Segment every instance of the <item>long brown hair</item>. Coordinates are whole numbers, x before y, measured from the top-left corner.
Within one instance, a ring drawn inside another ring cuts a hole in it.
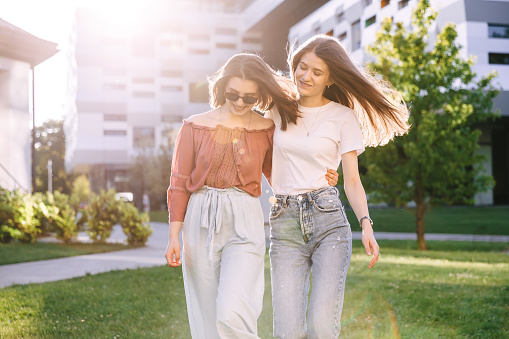
[[[377,78],[366,70],[355,65],[347,52],[336,38],[324,35],[315,35],[293,51],[289,53],[288,62],[293,80],[298,65],[303,55],[309,52],[313,52],[327,64],[330,74],[330,79],[334,83],[325,89],[323,96],[330,100],[337,102],[354,110],[358,117],[362,128],[364,142],[365,146],[376,146],[386,144],[396,136],[406,133],[410,127],[407,122],[409,115],[407,107],[400,93],[390,84]]]
[[[287,124],[291,123],[295,124],[298,116],[298,105],[297,101],[298,95],[294,89],[295,88],[289,79],[279,75],[258,56],[253,54],[244,53],[235,55],[228,60],[225,65],[221,68],[209,79],[210,104],[214,109],[222,105],[226,102],[225,93],[226,86],[230,78],[237,77],[246,80],[253,81],[258,84],[259,90],[258,100],[254,106],[263,111],[267,111],[275,105],[278,110],[281,117],[281,129],[286,130]]]

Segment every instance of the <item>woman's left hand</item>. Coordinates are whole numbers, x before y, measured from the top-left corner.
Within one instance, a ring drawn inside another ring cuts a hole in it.
[[[330,186],[336,186],[336,185],[338,181],[338,175],[337,171],[331,169],[327,169],[327,172],[325,176],[327,181]]]
[[[374,255],[368,266],[370,270],[377,262],[379,258],[379,246],[376,241],[373,231],[372,226],[365,222],[365,226],[362,229],[362,242],[365,248],[367,255],[369,256]]]

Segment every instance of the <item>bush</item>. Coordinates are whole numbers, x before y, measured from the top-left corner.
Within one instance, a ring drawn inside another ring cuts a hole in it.
[[[119,222],[123,229],[124,233],[127,237],[128,244],[133,245],[144,245],[149,237],[153,231],[149,223],[149,215],[146,213],[140,213],[134,205],[130,203],[122,203],[122,215]]]
[[[86,211],[88,207],[90,196],[90,184],[88,178],[84,175],[79,175],[74,181],[72,187],[72,192],[70,197],[69,202],[76,214],[77,218],[75,222],[77,225],[78,230],[83,229],[85,224],[88,222],[88,215]]]
[[[1,218],[0,221],[1,225],[0,230],[0,241],[5,242],[9,242],[14,239],[30,243],[35,242],[37,235],[41,232],[40,223],[36,216],[38,207],[39,207],[34,197],[19,190],[11,192],[1,188],[0,193]]]
[[[88,227],[87,232],[92,240],[95,242],[105,242],[110,236],[114,225],[117,224],[120,219],[122,211],[122,202],[115,199],[115,190],[111,189],[107,191],[101,190],[100,195],[92,194],[89,207],[86,211],[88,220]]]

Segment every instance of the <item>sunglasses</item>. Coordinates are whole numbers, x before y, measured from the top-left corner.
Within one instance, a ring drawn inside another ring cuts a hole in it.
[[[226,99],[227,99],[234,102],[238,101],[239,98],[241,98],[245,104],[251,105],[256,103],[258,99],[258,98],[255,97],[245,96],[242,97],[234,93],[230,92],[225,92],[225,95]]]

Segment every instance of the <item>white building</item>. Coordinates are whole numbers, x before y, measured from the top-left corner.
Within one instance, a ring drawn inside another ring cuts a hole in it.
[[[32,107],[33,89],[32,85],[33,81],[34,67],[50,57],[57,52],[56,44],[36,37],[1,19],[0,20],[0,144],[1,148],[0,155],[0,186],[9,190],[20,189],[28,192],[32,191],[32,154],[31,131],[31,117],[30,107]]]
[[[76,97],[77,113],[68,117],[67,129],[75,128],[76,133],[67,133],[67,145],[73,145],[68,155],[68,170],[89,174],[93,189],[114,188],[118,191],[126,191],[127,168],[140,149],[154,149],[175,139],[175,130],[179,128],[182,119],[191,115],[209,110],[208,86],[207,79],[234,54],[245,51],[255,52],[261,49],[259,34],[244,34],[241,11],[252,1],[227,1],[180,0],[176,1],[157,1],[143,7],[141,13],[136,13],[136,21],[127,25],[101,15],[90,9],[77,9],[76,62],[78,84]]]
[[[494,176],[497,185],[493,191],[476,195],[477,204],[509,204],[509,0],[431,0],[432,8],[438,11],[437,23],[438,29],[448,22],[455,23],[458,34],[457,40],[463,47],[461,52],[463,57],[474,55],[477,59],[474,69],[480,76],[494,70],[499,73],[495,83],[504,89],[495,100],[495,107],[500,109],[502,116],[494,125],[484,128],[480,143],[480,152],[488,156],[489,160],[485,165],[486,173]],[[279,28],[280,34],[286,34],[287,41],[301,43],[313,35],[319,33],[331,35],[339,39],[357,62],[361,64],[370,60],[365,51],[367,46],[373,42],[384,18],[389,17],[409,25],[412,13],[416,7],[418,0],[331,0],[322,4],[319,8],[308,13],[305,18],[290,26],[283,20]],[[250,6],[253,11],[249,17],[257,18],[254,12],[259,12],[261,8],[266,8],[262,19],[251,20],[250,27],[257,28],[262,22],[265,27],[276,25],[282,12],[293,13],[301,11],[304,6],[300,1],[274,1],[274,7],[267,6],[267,0],[257,0]],[[284,63],[286,55],[284,51],[268,48],[264,45],[263,53],[267,60],[279,60],[278,67],[288,69]],[[263,40],[267,40],[268,32],[264,32]],[[287,44],[279,42],[283,47]]]

